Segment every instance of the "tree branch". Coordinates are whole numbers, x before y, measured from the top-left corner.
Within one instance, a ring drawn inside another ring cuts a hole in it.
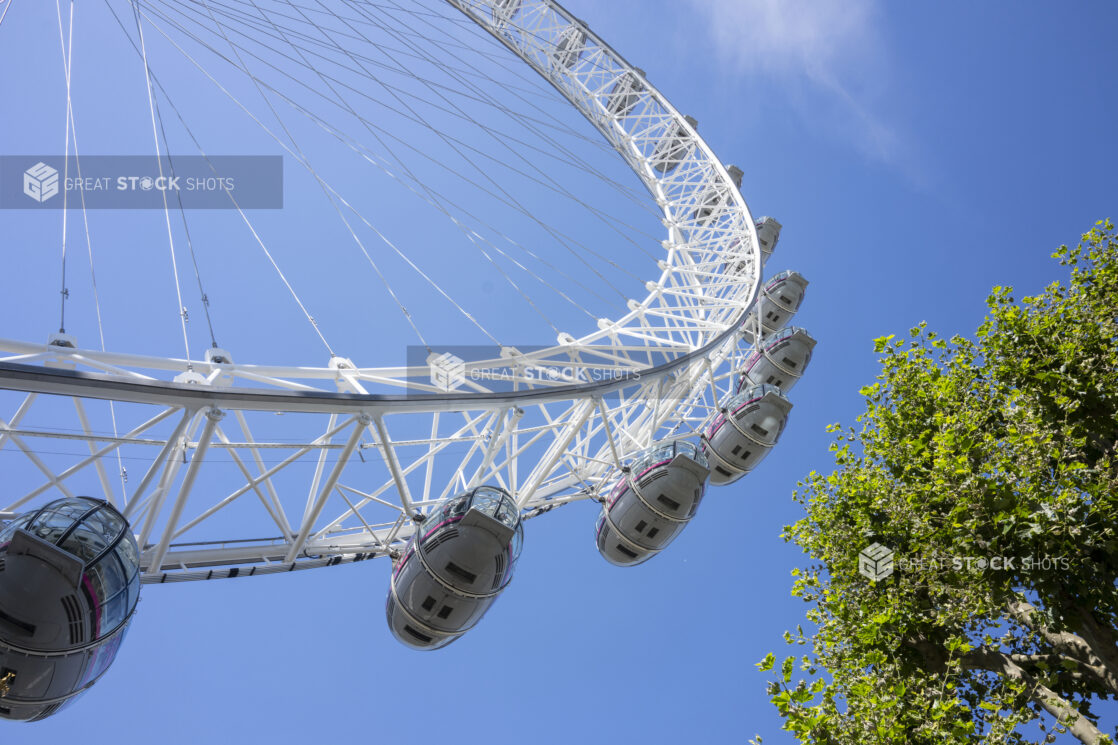
[[[1069,732],[1086,745],[1100,745],[1103,741],[1103,734],[1087,717],[1078,712],[1070,702],[1039,682],[1012,659],[1009,654],[983,646],[969,652],[960,658],[962,666],[967,669],[978,669],[996,673],[1012,679],[1022,680],[1027,684],[1029,698],[1046,710],[1061,724],[1067,727]]]
[[[1080,618],[1085,636],[1061,631],[1054,631],[1036,619],[1037,609],[1031,604],[1022,600],[1008,602],[1008,610],[1011,617],[1037,633],[1054,648],[1079,662],[1082,668],[1094,674],[1103,685],[1113,693],[1118,694],[1118,648],[1106,643],[1105,636],[1092,619]]]
[[[1075,607],[1074,614],[1079,623],[1077,624],[1079,633],[1094,654],[1101,662],[1108,672],[1113,681],[1118,685],[1118,647],[1115,643],[1114,631],[1099,624],[1090,613]],[[1118,694],[1118,688],[1111,688]]]
[[[1106,686],[1100,682],[1106,677],[1106,669],[1100,665],[1091,665],[1079,659],[1060,654],[1012,654],[1008,655],[1012,661],[1030,673],[1036,675],[1042,675],[1049,672],[1084,683],[1094,691],[1101,694],[1109,692]],[[1075,663],[1076,667],[1071,669],[1067,668],[1063,663],[1070,660]],[[1047,664],[1047,668],[1043,667],[1041,663]]]

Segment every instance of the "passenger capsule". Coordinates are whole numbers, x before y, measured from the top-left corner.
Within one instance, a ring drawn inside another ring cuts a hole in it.
[[[111,665],[125,636],[139,597],[139,550],[125,518],[107,502],[86,497],[55,500],[39,510],[21,515],[0,530],[0,718],[33,721],[46,719],[90,688]]]
[[[745,257],[732,262],[727,262],[722,265],[722,274],[727,277],[744,275],[752,264]],[[725,253],[731,255],[735,254],[741,244],[740,239],[734,239],[729,245]]]
[[[388,624],[398,640],[415,649],[436,649],[447,645],[476,625],[511,579],[523,543],[523,530],[517,505],[509,493],[497,487],[481,486],[446,502],[419,526],[393,571],[386,606]]]
[[[667,174],[677,167],[694,146],[694,142],[689,135],[687,130],[681,123],[673,122],[668,131],[659,141],[655,147],[650,157],[650,165],[662,174]],[[693,128],[697,127],[697,120],[689,116],[684,116],[685,120]]]
[[[578,25],[570,25],[561,33],[554,50],[553,59],[557,66],[571,68],[577,63],[585,48],[586,34]]]
[[[788,270],[775,275],[765,284],[754,307],[749,313],[742,326],[743,337],[749,343],[753,343],[758,314],[763,336],[771,335],[785,326],[797,312],[803,300],[808,282],[799,272]]]
[[[734,395],[713,419],[704,436],[703,449],[713,467],[711,484],[722,485],[733,482],[756,467],[776,444],[787,420],[792,404],[775,385],[759,385]]]
[[[491,10],[494,23],[499,26],[504,26],[509,22],[519,9],[522,0],[491,0]]]
[[[741,168],[733,164],[726,164],[725,166],[727,173],[735,187],[741,189],[744,173]]]
[[[599,516],[596,527],[597,549],[608,562],[620,566],[630,566],[642,563],[665,548],[682,530],[695,513],[702,498],[709,473],[707,458],[694,444],[683,441],[657,445],[641,452],[614,487]]]
[[[699,206],[691,216],[702,225],[706,225],[718,216],[724,206],[731,201],[725,190],[713,186],[707,188],[698,199]],[[732,184],[737,188],[741,188],[744,173],[739,167],[733,164],[726,164],[725,167]]]
[[[620,118],[628,115],[633,109],[646,89],[641,79],[644,75],[644,71],[634,67],[637,72],[627,71],[622,74],[614,85],[605,103],[606,110],[614,116]]]
[[[788,327],[762,340],[762,341],[747,359],[737,389],[739,393],[753,385],[770,384],[778,386],[785,394],[797,383],[810,362],[816,341],[801,327]]]
[[[699,205],[692,214],[692,218],[701,226],[710,225],[722,212],[724,207],[728,200],[725,191],[716,187],[708,187],[697,199]]]
[[[765,216],[755,220],[755,227],[758,236],[762,258],[763,265],[774,251],[778,242],[782,226],[780,223],[773,218]]]

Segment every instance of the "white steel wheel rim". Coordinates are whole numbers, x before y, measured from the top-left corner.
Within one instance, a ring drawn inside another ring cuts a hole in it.
[[[279,573],[393,554],[413,533],[411,516],[441,502],[427,483],[418,499],[409,487],[408,472],[417,464],[402,460],[386,426],[386,416],[435,417],[453,412],[476,417],[460,439],[473,439],[473,449],[456,472],[455,481],[472,486],[494,477],[511,490],[529,517],[570,501],[596,497],[623,457],[663,437],[697,436],[704,418],[718,408],[719,384],[732,386],[734,369],[742,356],[737,331],[760,287],[761,258],[753,217],[726,169],[686,119],[628,63],[568,11],[550,0],[447,0],[545,78],[590,121],[639,176],[662,210],[667,235],[658,278],[645,284],[649,294],[617,320],[602,319],[597,330],[580,338],[561,337],[555,346],[515,357],[518,370],[563,367],[576,382],[614,367],[607,381],[585,383],[525,377],[521,391],[493,391],[476,384],[470,389],[443,391],[431,384],[432,367],[358,368],[338,357],[322,368],[267,366],[160,358],[0,339],[0,388],[28,394],[16,415],[0,428],[0,436],[26,452],[25,438],[41,433],[19,432],[18,421],[41,394],[149,405],[161,409],[152,419],[178,422],[170,436],[157,438],[161,456],[120,508],[132,519],[143,548],[144,583]],[[278,540],[255,542],[244,536],[192,548],[176,541],[184,532],[246,494],[271,489],[272,474],[262,470],[232,497],[209,508],[184,528],[185,506],[209,448],[227,443],[219,422],[231,410],[243,424],[242,412],[300,412],[330,415],[330,430],[305,439],[341,455],[328,474],[317,473],[302,520],[274,519],[284,536]],[[384,461],[400,503],[400,517],[390,525],[366,525],[355,498],[349,528],[341,529],[345,514],[323,527],[318,521],[364,436]],[[87,430],[81,434],[59,435],[90,443],[91,456],[60,472],[42,468],[48,483],[5,507],[11,513],[51,488],[68,494],[67,479],[79,472],[101,468],[97,460],[129,439],[97,437]],[[516,439],[525,412],[547,423],[542,456],[531,468],[517,469],[516,454],[501,462],[498,451]],[[633,107],[620,117],[607,108],[615,82],[636,75],[644,88]],[[679,162],[667,172],[656,168],[657,157],[673,141]],[[466,362],[466,371],[510,365],[509,355],[498,359]],[[425,462],[429,471],[444,437],[431,437]],[[584,47],[568,68],[571,40],[581,33]],[[172,466],[172,456],[193,452],[186,468]],[[150,426],[129,436],[139,439]]]

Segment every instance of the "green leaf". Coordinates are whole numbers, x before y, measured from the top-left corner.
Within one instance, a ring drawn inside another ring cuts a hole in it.
[[[783,681],[786,683],[790,682],[793,672],[795,658],[790,656],[784,659],[782,663],[781,670]]]
[[[891,334],[891,335],[880,337],[874,339],[874,349],[875,353],[880,353],[884,352],[887,345],[896,336]]]

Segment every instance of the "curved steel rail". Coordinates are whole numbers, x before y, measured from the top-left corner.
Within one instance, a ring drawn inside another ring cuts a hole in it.
[[[251,575],[336,564],[394,552],[412,533],[411,515],[429,509],[443,498],[431,484],[436,461],[455,470],[446,488],[494,479],[517,494],[519,506],[533,516],[565,502],[593,497],[623,453],[646,447],[654,438],[690,436],[718,403],[717,383],[731,384],[734,361],[740,353],[736,331],[759,290],[761,257],[752,216],[729,174],[694,129],[642,75],[574,16],[552,0],[447,0],[542,75],[584,115],[633,168],[663,210],[668,235],[659,280],[645,284],[650,293],[617,321],[601,320],[597,331],[577,339],[563,333],[557,346],[523,354],[507,348],[495,359],[462,361],[466,372],[507,367],[514,391],[475,382],[456,390],[442,390],[432,381],[433,367],[359,368],[339,357],[323,368],[244,366],[224,360],[175,360],[0,340],[0,388],[28,394],[10,422],[0,421],[0,445],[9,440],[26,453],[48,482],[3,508],[10,512],[49,489],[70,493],[66,481],[76,473],[95,468],[107,498],[119,504],[138,529],[147,583]],[[258,496],[278,537],[182,542],[181,538],[251,492]],[[231,455],[241,473],[241,485],[188,522],[182,520],[208,453],[220,448]],[[130,494],[118,497],[109,485],[102,460],[112,452],[141,446],[159,447],[159,454]],[[82,401],[101,399],[157,413],[121,437],[99,435],[90,429]],[[81,422],[81,434],[18,427],[40,394],[73,397]],[[298,443],[259,441],[245,419],[256,411],[323,416]],[[291,521],[286,514],[279,472],[309,453],[319,456],[301,519]],[[88,442],[91,455],[62,471],[48,466],[24,442],[31,437],[71,438]],[[365,492],[348,485],[351,461],[367,449],[378,453],[388,475],[380,488]],[[270,447],[297,451],[278,465],[266,468],[260,453]],[[241,442],[229,439],[220,423],[228,410],[234,412],[243,434]],[[385,419],[405,420],[410,439],[391,439]],[[324,523],[322,517],[341,495],[348,509]],[[465,457],[446,455],[450,443],[470,443]],[[379,506],[389,506],[389,520],[368,517]],[[378,495],[395,488],[398,508]],[[530,372],[567,368],[552,378]],[[445,419],[459,415],[463,422],[447,430]],[[526,476],[516,466],[531,463]]]

